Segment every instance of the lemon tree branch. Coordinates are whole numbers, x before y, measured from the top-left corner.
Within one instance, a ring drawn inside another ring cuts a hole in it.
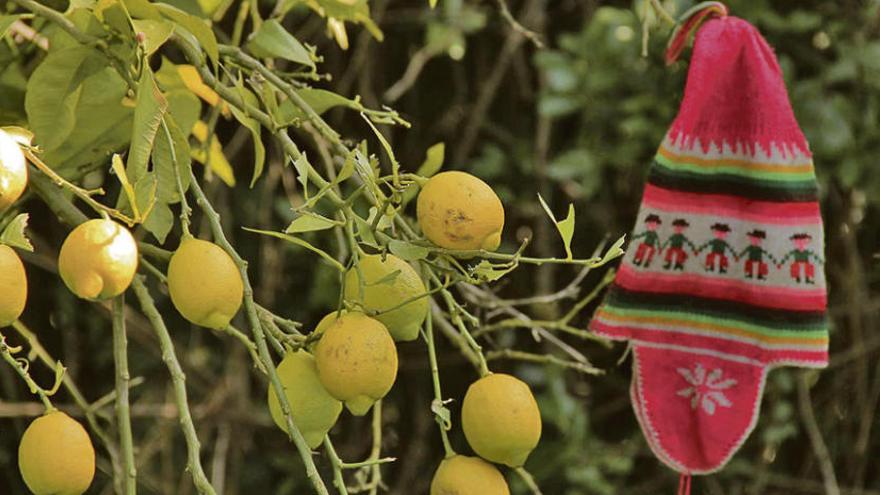
[[[16,358],[13,354],[21,350],[9,346],[6,342],[4,334],[0,333],[0,353],[5,361],[11,366],[27,385],[30,391],[38,396],[48,412],[55,409],[48,397],[49,395],[46,390],[36,383],[28,373],[28,361],[23,358]]]
[[[124,294],[113,299],[112,308],[113,349],[116,372],[115,386],[116,394],[115,406],[124,466],[123,489],[124,495],[135,495],[137,491],[137,471],[135,461],[129,402],[129,386],[130,378],[128,366],[127,343],[124,310]]]
[[[293,420],[289,403],[269,352],[264,333],[253,297],[253,291],[248,274],[246,261],[242,259],[226,237],[221,224],[219,215],[210,203],[200,186],[195,175],[191,173],[191,188],[196,198],[197,203],[204,213],[209,222],[216,243],[222,247],[233,259],[239,270],[244,287],[244,303],[246,315],[257,346],[260,358],[268,372],[270,382],[275,391],[285,418],[289,436],[296,446],[306,468],[307,476],[319,495],[330,495],[318,471],[305,440]]]
[[[200,494],[207,495],[215,495],[215,491],[205,475],[200,458],[200,442],[197,435],[188,403],[185,375],[175,354],[173,342],[162,317],[157,308],[144,282],[143,276],[137,275],[132,283],[132,288],[138,300],[144,314],[149,321],[159,341],[163,361],[168,369],[171,378],[181,426],[187,447],[187,467],[193,478],[193,483]]]

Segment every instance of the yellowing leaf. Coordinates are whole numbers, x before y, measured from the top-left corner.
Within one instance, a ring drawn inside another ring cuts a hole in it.
[[[235,185],[235,179],[232,167],[223,152],[222,146],[215,134],[211,139],[206,156],[202,147],[194,147],[191,151],[191,155],[193,159],[209,167],[226,184],[231,187]],[[197,121],[193,127],[192,133],[200,143],[204,144],[208,138],[208,130],[206,124],[201,121]]]
[[[187,88],[207,103],[213,106],[221,105],[220,108],[222,114],[229,119],[230,111],[225,102],[223,102],[217,93],[203,82],[197,70],[194,66],[185,64],[177,65],[177,69],[180,76]]]
[[[120,155],[115,153],[112,157],[112,170],[116,175],[131,206],[135,221],[138,222],[141,218],[140,212],[138,207],[136,194],[134,188],[129,180],[124,164]]]
[[[348,38],[344,22],[334,18],[328,18],[327,27],[329,32],[343,50],[347,50],[349,46]]]
[[[567,258],[569,260],[573,259],[571,248],[571,242],[573,235],[575,224],[575,214],[573,204],[569,204],[569,209],[567,217],[561,221],[556,220],[550,208],[539,194],[538,197],[540,203],[546,213],[554,223],[560,235],[565,247]]]
[[[25,233],[29,217],[28,213],[22,213],[15,217],[0,234],[0,244],[3,244],[28,251],[33,253],[33,247],[30,242]]]

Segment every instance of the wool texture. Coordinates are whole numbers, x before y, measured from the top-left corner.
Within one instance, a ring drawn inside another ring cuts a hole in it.
[[[607,296],[591,322],[592,332],[611,339],[633,342],[632,404],[649,445],[660,460],[684,475],[709,473],[720,469],[744,442],[757,421],[766,374],[772,367],[785,365],[818,368],[828,365],[824,237],[812,156],[794,116],[775,54],[756,28],[740,18],[726,16],[706,21],[697,31],[682,106],[653,159],[631,243]]]

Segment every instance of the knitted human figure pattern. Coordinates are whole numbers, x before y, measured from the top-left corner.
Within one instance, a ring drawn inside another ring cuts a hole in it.
[[[652,164],[637,221],[636,234],[605,300],[590,325],[594,333],[616,340],[629,340],[633,343],[634,369],[631,392],[634,409],[650,447],[661,460],[684,475],[711,473],[724,465],[749,435],[756,422],[767,371],[775,366],[788,365],[818,368],[828,365],[828,347],[822,225],[811,153],[793,114],[775,54],[755,28],[741,19],[729,16],[708,20],[697,32],[683,103]]]

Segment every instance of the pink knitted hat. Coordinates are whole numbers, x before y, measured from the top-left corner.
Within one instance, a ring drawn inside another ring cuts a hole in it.
[[[706,21],[697,32],[682,105],[653,161],[633,237],[614,283],[590,325],[595,333],[616,340],[631,340],[634,351],[631,397],[634,409],[649,445],[660,460],[684,475],[711,473],[721,468],[748,437],[757,420],[766,373],[775,366],[787,365],[820,368],[828,365],[823,230],[811,153],[792,111],[776,56],[756,28],[740,18],[723,15]],[[680,38],[672,43],[671,50],[681,50]]]

